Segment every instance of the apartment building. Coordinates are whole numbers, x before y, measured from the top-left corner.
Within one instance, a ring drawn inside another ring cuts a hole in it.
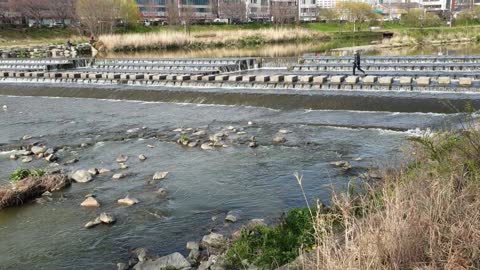
[[[164,21],[167,19],[169,7],[173,12],[179,13],[178,16],[183,13],[187,12],[192,13],[193,21],[204,21],[213,20],[214,18],[212,11],[212,4],[211,0],[136,0],[138,7],[144,18],[151,20],[155,20]]]
[[[247,10],[247,16],[249,20],[254,21],[270,21],[271,19],[271,14],[270,10],[271,2],[270,0],[246,0]]]

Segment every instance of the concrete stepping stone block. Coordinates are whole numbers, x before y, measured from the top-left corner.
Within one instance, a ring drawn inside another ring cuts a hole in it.
[[[419,77],[415,80],[416,84],[416,85],[421,86],[428,86],[430,83],[430,77]]]
[[[403,76],[399,78],[399,84],[402,85],[411,85],[412,83],[412,77]]]
[[[327,76],[325,76],[321,75],[323,76],[314,76],[313,79],[313,83],[316,84],[322,84],[326,82],[327,80]]]
[[[378,79],[378,83],[381,85],[391,85],[393,80],[393,77],[387,76],[383,76],[385,77],[381,77]]]
[[[255,76],[253,75],[246,75],[242,77],[242,81],[245,82],[250,82],[255,81]]]
[[[365,84],[370,84],[368,85],[374,84],[377,80],[377,76],[367,75],[369,76],[367,76],[362,79],[362,83]]]
[[[298,76],[296,75],[288,75],[284,77],[284,82],[289,83],[293,83],[298,81]]]
[[[462,86],[466,86],[468,87],[472,85],[472,80],[473,82],[472,78],[464,77],[460,78],[459,79],[459,85]]]
[[[346,77],[345,81],[346,83],[351,85],[356,84],[358,83],[359,79],[359,77],[357,76],[353,76],[355,75]]]

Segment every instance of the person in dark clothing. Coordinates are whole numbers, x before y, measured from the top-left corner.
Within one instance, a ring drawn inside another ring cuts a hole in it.
[[[361,68],[361,62],[360,53],[357,51],[356,50],[354,55],[353,70],[353,75],[356,75],[356,71],[357,69],[363,73],[364,75],[365,73],[366,72],[362,69]]]
[[[66,45],[69,50],[73,45],[71,41],[69,40],[71,39],[67,40]]]
[[[89,42],[92,46],[96,41],[94,36],[91,36],[90,40],[89,41]]]

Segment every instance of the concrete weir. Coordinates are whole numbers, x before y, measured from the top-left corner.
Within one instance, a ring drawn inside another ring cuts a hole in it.
[[[480,56],[413,56],[365,57],[363,67],[366,71],[366,75],[351,75],[351,57],[306,56],[296,66],[271,69],[261,67],[262,60],[254,58],[195,58],[173,59],[168,58],[146,59],[72,59],[68,60],[56,59],[0,59],[0,85],[29,85],[27,92],[31,92],[35,86],[55,85],[54,89],[61,88],[66,90],[49,90],[45,95],[55,93],[60,96],[86,96],[76,91],[87,92],[93,97],[97,96],[90,90],[86,90],[91,85],[107,87],[96,90],[100,93],[110,92],[114,89],[126,87],[138,88],[136,92],[129,88],[130,95],[139,95],[139,100],[149,100],[148,92],[154,100],[168,100],[160,95],[170,96],[173,92],[184,101],[189,101],[188,96],[202,97],[207,100],[215,96],[222,96],[221,100],[226,100],[225,95],[238,99],[239,92],[246,101],[245,95],[254,96],[262,95],[280,97],[291,96],[302,100],[305,96],[315,97],[333,93],[338,96],[349,93],[383,95],[398,98],[406,93],[413,92],[420,96],[424,95],[444,98],[451,94],[468,93],[468,97],[475,99],[480,87]],[[321,105],[312,105],[310,101],[301,101],[310,108],[333,107],[317,100]],[[126,98],[123,90],[119,93],[115,90],[112,98]],[[13,94],[2,87],[2,94]],[[70,94],[66,89],[75,89],[75,95]],[[341,108],[352,109],[356,106],[350,105]],[[38,96],[43,91],[34,91]],[[16,94],[27,93],[18,90]],[[395,111],[403,111],[396,107]],[[212,102],[218,102],[215,97]]]

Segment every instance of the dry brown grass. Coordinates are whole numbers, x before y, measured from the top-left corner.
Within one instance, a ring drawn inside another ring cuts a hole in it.
[[[305,29],[283,28],[272,28],[270,29],[246,30],[227,31],[229,30],[219,31],[208,31],[195,33],[190,35],[183,32],[173,31],[158,32],[152,33],[128,34],[119,34],[103,35],[99,38],[104,44],[107,50],[120,50],[127,49],[131,50],[144,49],[181,48],[193,45],[206,47],[211,46],[233,46],[244,41],[248,42],[248,39],[257,39],[254,41],[259,41],[267,43],[272,43],[289,41],[303,39],[308,39],[310,40],[325,37],[325,35],[317,32]]]
[[[53,174],[55,175],[35,176],[30,176],[24,179],[18,181],[10,185],[0,186],[0,209],[7,207],[16,206],[20,205],[39,196],[43,193],[47,191],[56,191],[64,188],[70,184],[70,181],[66,175],[60,174]]]
[[[416,165],[384,174],[383,181],[359,197],[340,194],[333,195],[333,204],[337,211],[317,214],[312,217],[315,225],[317,248],[304,257],[301,268],[308,269],[480,269],[480,131],[472,130],[459,134],[446,134],[420,140],[424,146],[412,149],[411,153],[415,154]]]

